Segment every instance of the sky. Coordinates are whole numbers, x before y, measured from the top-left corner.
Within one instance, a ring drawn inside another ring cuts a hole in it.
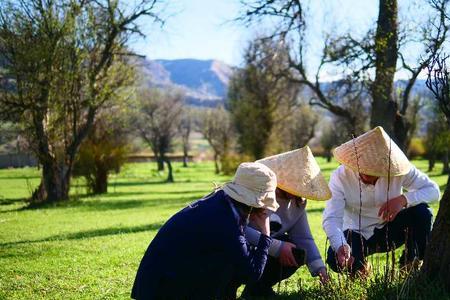
[[[217,59],[232,65],[238,64],[240,58],[241,50],[240,45],[246,40],[246,29],[230,21],[238,15],[240,5],[238,1],[234,0],[172,0],[166,5],[164,15],[167,15],[163,28],[159,28],[154,26],[145,26],[145,30],[148,36],[145,40],[141,40],[133,44],[133,48],[141,54],[143,54],[152,59],[173,59],[186,58],[209,59]]]
[[[131,46],[134,50],[150,59],[178,59],[185,58],[208,59],[216,59],[237,67],[242,64],[243,50],[250,39],[259,31],[270,31],[271,23],[257,24],[250,28],[232,20],[244,12],[240,0],[172,0],[164,1],[163,16],[166,20],[163,27],[148,23],[140,24],[147,38],[134,40]],[[351,32],[356,35],[365,33],[367,29],[374,26],[378,12],[378,0],[304,0],[307,6],[307,24],[309,28],[308,41],[310,65],[314,68],[314,62],[317,62],[325,33],[338,33]],[[400,14],[406,14],[410,12],[405,7],[422,0],[399,0]]]

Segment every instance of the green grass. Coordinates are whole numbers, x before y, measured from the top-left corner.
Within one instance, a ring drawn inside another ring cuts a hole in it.
[[[176,184],[163,183],[166,175],[156,172],[154,163],[128,164],[119,175],[110,177],[109,194],[98,196],[86,195],[82,179],[72,182],[71,201],[57,205],[36,209],[27,209],[24,201],[39,182],[39,171],[31,168],[8,170],[0,170],[0,299],[127,299],[141,258],[149,243],[165,220],[185,205],[211,191],[214,183],[224,183],[231,177],[215,175],[213,163],[191,164],[190,168],[183,168],[177,162],[174,166]],[[311,277],[305,268],[301,268],[295,275],[280,285],[281,298],[317,298],[334,293],[320,287],[315,279]],[[321,218],[324,202],[308,201],[308,216],[314,236],[321,252],[325,251],[326,238],[321,226]],[[377,298],[380,290],[369,283],[350,284],[346,294],[348,299]],[[444,189],[447,177],[439,175],[441,170],[439,164],[434,172],[429,175]],[[319,158],[320,165],[327,179],[336,166],[336,162],[328,163]],[[340,285],[341,294],[333,294],[336,300],[346,289],[341,286],[349,283],[346,278],[334,276],[336,284]],[[416,166],[423,170],[427,167],[427,161],[415,161]],[[438,204],[432,206],[437,211]]]

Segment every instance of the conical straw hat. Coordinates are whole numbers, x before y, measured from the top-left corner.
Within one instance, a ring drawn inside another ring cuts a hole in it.
[[[269,167],[276,174],[279,188],[291,194],[313,200],[327,200],[331,198],[331,193],[328,187],[328,185],[321,173],[320,168],[315,159],[309,147],[305,145],[305,147],[265,158],[257,161]]]
[[[411,164],[405,155],[395,143],[387,134],[382,127],[379,126],[337,147],[333,152],[335,158],[340,163],[356,172],[368,175],[380,177],[387,177],[390,172],[391,176],[398,176],[407,174],[411,168]]]

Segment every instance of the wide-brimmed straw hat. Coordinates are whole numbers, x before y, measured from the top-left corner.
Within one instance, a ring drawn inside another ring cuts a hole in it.
[[[407,174],[411,168],[411,164],[405,155],[396,144],[389,136],[382,127],[379,126],[337,147],[333,152],[335,158],[340,163],[356,172],[368,175],[380,177],[395,176],[399,176]]]
[[[276,200],[275,192],[277,184],[276,174],[266,166],[259,163],[241,163],[239,166],[232,182],[226,183],[223,187],[224,192],[233,199],[249,206],[259,208],[266,208],[273,211],[277,210],[279,206]]]
[[[257,161],[269,167],[276,174],[279,188],[291,194],[313,200],[327,200],[331,198],[331,193],[327,183],[323,176],[322,176],[320,168],[315,159],[309,147],[305,145],[305,147],[295,150],[264,158]]]

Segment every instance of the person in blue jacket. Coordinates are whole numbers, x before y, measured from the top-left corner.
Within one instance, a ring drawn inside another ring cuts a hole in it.
[[[274,196],[277,183],[275,173],[261,163],[243,163],[239,167],[232,182],[226,184],[221,188],[183,209],[172,217],[164,224],[150,244],[139,266],[132,290],[131,297],[135,299],[227,299],[236,298],[234,286],[258,280],[263,272],[267,260],[268,250],[271,243],[268,213],[267,209],[274,211],[279,207]],[[250,219],[262,231],[257,247],[249,249],[244,233],[245,228]]]
[[[258,282],[247,284],[242,294],[245,298],[256,297],[271,297],[276,295],[272,287],[281,281],[293,275],[305,262],[311,275],[319,278],[322,284],[329,282],[329,277],[324,263],[310,229],[307,213],[307,200],[323,201],[328,199],[332,196],[327,183],[321,173],[320,168],[309,147],[305,147],[264,158],[257,161],[269,167],[277,175],[277,187],[276,194],[277,202],[280,206],[276,212],[271,215],[271,236],[273,240],[269,249],[269,257],[263,274]],[[260,233],[249,224],[244,233],[251,244],[255,244],[258,240]],[[305,261],[299,261],[295,258],[293,249],[303,249],[306,253]]]

